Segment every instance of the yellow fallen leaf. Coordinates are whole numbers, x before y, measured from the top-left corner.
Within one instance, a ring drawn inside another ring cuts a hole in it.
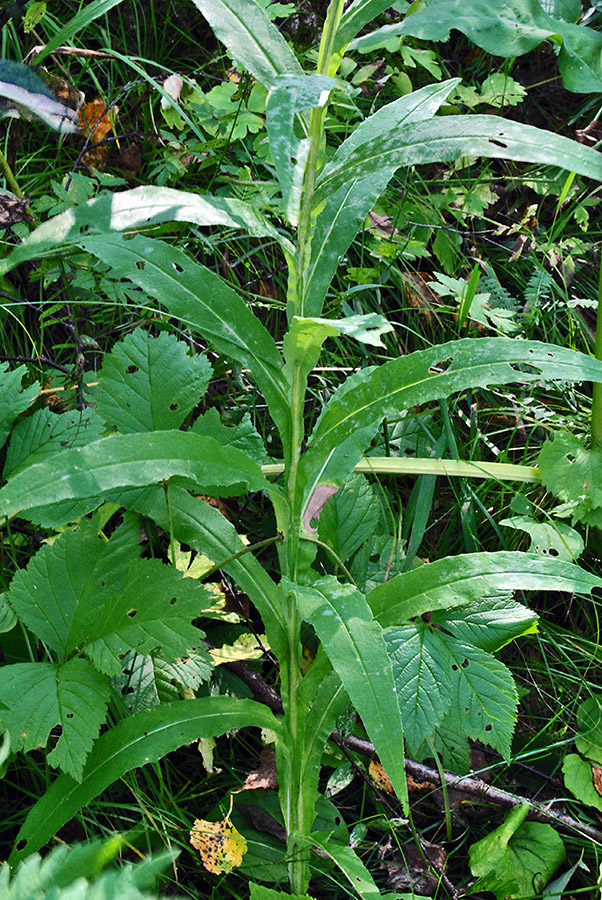
[[[380,762],[372,760],[369,765],[369,773],[371,778],[380,789],[393,794],[393,789],[392,784],[384,768]]]
[[[202,862],[206,869],[215,874],[228,873],[234,868],[240,865],[247,848],[247,841],[227,818],[221,821],[215,822],[196,819],[190,834],[190,842],[199,852]]]

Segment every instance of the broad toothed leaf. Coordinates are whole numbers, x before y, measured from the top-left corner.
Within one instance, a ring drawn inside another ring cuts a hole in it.
[[[48,757],[48,761],[76,779],[80,779],[86,759],[106,715],[106,708],[110,695],[110,687],[107,679],[97,672],[88,660],[75,658],[63,664],[47,663],[18,663],[0,668],[0,724],[11,733],[11,749],[27,751],[47,744],[52,729],[59,725],[62,732],[56,745]]]
[[[83,520],[78,530],[65,532],[50,546],[46,546],[34,556],[27,567],[14,575],[8,595],[10,605],[23,624],[64,658],[77,650],[85,652],[99,669],[106,674],[118,675],[122,671],[119,657],[132,649],[145,654],[159,646],[167,660],[183,656],[198,644],[201,634],[190,622],[214,602],[211,593],[192,579],[182,578],[177,571],[159,561],[139,558],[137,534],[128,523],[117,530],[108,542],[99,539],[96,532],[97,516],[92,520]]]
[[[186,344],[164,331],[155,338],[139,328],[116,345],[104,359],[100,373],[93,379],[99,383],[92,391],[92,396],[108,429],[126,433],[173,429],[179,429],[186,417],[202,398],[207,388],[211,374],[211,366],[205,355],[188,355]]]

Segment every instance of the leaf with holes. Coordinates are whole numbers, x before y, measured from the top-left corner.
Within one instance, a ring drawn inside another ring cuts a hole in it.
[[[480,740],[497,750],[507,759],[510,754],[510,746],[515,723],[518,698],[516,687],[510,672],[505,665],[490,654],[475,647],[450,638],[447,646],[452,657],[451,666],[453,684],[451,713],[460,722],[467,737],[473,740]]]
[[[562,501],[564,505],[561,509],[575,521],[580,521],[595,527],[602,527],[602,484],[599,477],[602,464],[602,448],[596,444],[588,451],[577,437],[567,432],[556,433],[553,441],[546,441],[540,453],[539,468],[543,485]]]
[[[455,162],[464,156],[478,156],[554,165],[597,180],[602,180],[602,163],[597,152],[572,140],[528,125],[485,115],[435,117],[428,121],[401,125],[380,136],[377,142],[362,143],[347,152],[344,142],[324,169],[318,179],[314,201],[317,208],[339,189],[356,179],[371,176],[391,167],[395,168],[438,162]]]
[[[452,661],[444,635],[420,622],[399,628],[387,629],[384,634],[387,647],[392,663],[409,755],[415,756],[426,739],[433,736],[438,725],[450,708],[452,699]]]
[[[84,519],[77,530],[65,532],[50,546],[46,545],[32,559],[26,569],[16,572],[6,598],[22,624],[50,646],[62,661],[75,653],[85,653],[100,672],[110,675],[119,675],[121,667],[120,657],[130,650],[145,654],[159,647],[165,659],[175,659],[198,647],[202,633],[189,623],[214,602],[211,592],[193,579],[182,578],[177,571],[157,560],[139,558],[139,536],[135,517],[127,519],[108,542],[98,539],[98,516],[91,520]]]
[[[300,485],[304,486],[306,500],[319,484],[327,482],[340,485],[363,455],[365,447],[381,421],[415,405],[443,398],[454,392],[470,387],[489,386],[517,381],[528,383],[541,380],[602,381],[602,362],[575,351],[537,342],[513,341],[504,338],[462,339],[389,361],[366,373],[354,382],[353,391],[344,385],[335,392],[325,408],[309,438],[307,451],[302,456],[299,471]]]
[[[211,366],[205,355],[189,355],[185,343],[165,331],[154,338],[142,329],[138,328],[115,346],[105,358],[99,374],[93,378],[99,383],[90,393],[109,430],[127,433],[180,428],[186,417],[201,400],[207,388],[211,375]]]
[[[150,238],[137,235],[127,240],[120,235],[100,235],[83,238],[78,244],[111,267],[111,276],[118,279],[126,278],[144,290],[173,315],[211,341],[217,349],[249,368],[257,384],[264,395],[285,443],[290,432],[290,416],[287,384],[282,373],[282,359],[271,336],[234,290],[207,268],[192,261],[179,249]]]
[[[516,516],[500,520],[500,525],[520,530],[528,534],[531,541],[529,550],[546,557],[555,558],[569,562],[574,562],[580,557],[584,549],[584,542],[582,536],[574,529],[564,523],[552,520],[544,522],[540,522],[529,516]]]
[[[266,107],[267,129],[270,147],[282,193],[284,207],[289,221],[294,225],[298,223],[303,177],[310,147],[310,137],[297,137],[294,126],[296,116],[311,109],[323,107],[328,101],[331,92],[336,85],[335,79],[319,75],[279,75],[274,79],[269,92]]]
[[[234,868],[240,865],[247,848],[247,844],[245,839],[228,819],[217,822],[195,819],[190,835],[190,842],[194,848],[198,850],[203,864],[207,870],[215,874],[228,873]]]
[[[85,232],[105,232],[141,229],[167,222],[187,222],[203,226],[218,226],[243,230],[253,236],[273,238],[286,250],[291,250],[290,242],[279,233],[276,228],[251,205],[234,198],[200,195],[171,188],[146,185],[131,190],[103,194],[51,218],[36,228],[6,257],[0,261],[0,274],[4,274],[18,265],[31,259],[39,259],[61,248],[67,249],[79,240]]]
[[[76,779],[80,779],[87,756],[106,716],[106,707],[110,697],[109,681],[97,671],[87,659],[72,658],[63,664],[42,662],[18,663],[0,668],[0,725],[11,733],[11,749],[26,751],[47,746],[51,730],[60,725],[61,735],[48,759],[51,765],[56,765]]]

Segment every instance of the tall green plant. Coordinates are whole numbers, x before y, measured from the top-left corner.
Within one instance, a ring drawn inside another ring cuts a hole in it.
[[[215,347],[247,368],[265,399],[283,447],[282,478],[268,484],[254,455],[232,446],[221,455],[215,444],[236,444],[228,429],[203,432],[204,422],[183,433],[180,420],[154,418],[155,405],[138,389],[136,420],[117,414],[133,397],[101,382],[100,429],[117,431],[62,451],[44,444],[33,427],[0,495],[0,515],[25,517],[55,527],[110,501],[149,519],[232,575],[257,608],[279,667],[283,715],[277,718],[257,703],[217,697],[173,703],[129,716],[79,751],[78,764],[67,765],[28,816],[16,843],[13,862],[38,848],[83,805],[128,769],[157,758],[195,736],[220,734],[237,723],[271,727],[275,733],[281,807],[287,834],[287,856],[292,893],[303,895],[309,886],[311,846],[326,848],[363,898],[378,895],[370,876],[351,851],[312,831],[323,747],[346,703],[355,706],[407,814],[408,803],[403,760],[404,732],[412,753],[449,752],[449,734],[455,743],[478,737],[508,757],[518,697],[511,674],[493,654],[505,643],[536,628],[536,617],[504,592],[514,588],[589,592],[602,581],[572,564],[520,553],[476,554],[444,560],[386,578],[391,565],[383,551],[379,587],[321,573],[314,563],[317,546],[316,524],[324,505],[348,480],[384,418],[468,388],[520,382],[602,380],[601,361],[542,343],[501,339],[465,339],[401,357],[351,375],[331,396],[311,432],[306,434],[304,407],[309,375],[327,338],[343,333],[373,346],[390,326],[378,315],[321,319],[324,297],[339,261],[397,167],[478,155],[557,165],[602,180],[600,155],[567,139],[491,116],[436,116],[458,79],[427,87],[387,105],[361,123],[332,155],[327,150],[325,119],[331,98],[347,88],[336,76],[347,43],[388,3],[357,0],[343,13],[343,0],[330,2],[314,74],[305,74],[291,49],[255,0],[194,0],[235,60],[268,88],[267,130],[282,197],[280,211],[290,227],[286,236],[257,210],[241,201],[149,187],[101,197],[45,222],[0,263],[2,275],[25,260],[83,250],[105,263],[112,278],[133,283]],[[141,615],[140,632],[127,631],[131,611],[146,601],[124,577],[103,619],[104,632],[86,630],[85,598],[71,591],[69,619],[49,548],[29,564],[45,571],[56,606],[42,611],[27,594],[27,577],[18,575],[4,600],[5,628],[17,617],[47,644],[56,666],[85,666],[98,696],[80,687],[80,702],[95,707],[97,731],[106,699],[99,676],[115,671],[125,652],[160,646],[173,657],[188,638],[187,627],[171,642]],[[281,349],[234,289],[184,251],[153,236],[150,226],[173,220],[234,227],[277,240],[288,263],[288,326]],[[274,506],[282,571],[278,585],[267,575],[230,523],[190,491],[221,496],[250,489],[268,492]],[[11,664],[0,670],[0,687],[10,685],[0,720],[10,731],[13,750],[36,745],[23,733],[24,683]],[[50,695],[57,683],[50,678],[37,697],[50,697],[45,725],[36,731],[36,743],[45,743],[54,724],[65,725],[79,711]],[[5,436],[29,400],[17,390],[20,376],[6,372],[1,411]],[[301,666],[303,622],[313,627],[321,646],[309,671]],[[59,551],[92,538],[91,527],[81,524],[78,537],[59,538]],[[149,355],[139,354],[134,370],[147,365],[149,385],[161,380]],[[119,377],[127,384],[127,365]]]

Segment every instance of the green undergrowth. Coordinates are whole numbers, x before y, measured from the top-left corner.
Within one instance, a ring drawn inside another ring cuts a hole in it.
[[[506,0],[496,8],[447,0],[302,4],[233,0],[52,2],[13,3],[2,11],[0,254],[0,776],[0,896],[45,897],[344,898],[599,896],[602,777],[600,646],[602,351],[597,323],[602,165],[595,122],[601,86],[599,13],[573,1]],[[512,807],[498,797],[439,787],[442,772],[475,777],[513,797]],[[89,126],[99,115],[104,137],[97,147]],[[199,851],[192,841],[218,828]]]

